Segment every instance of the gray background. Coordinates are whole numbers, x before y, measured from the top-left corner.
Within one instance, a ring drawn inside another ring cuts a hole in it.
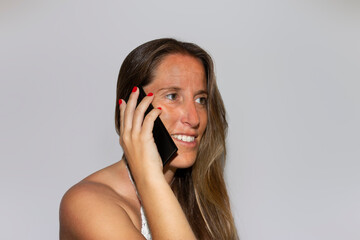
[[[119,160],[122,153],[114,128],[115,89],[118,70],[123,59],[133,48],[151,39],[162,37],[172,37],[197,43],[210,52],[215,61],[218,83],[226,105],[229,125],[226,177],[237,227],[242,240],[360,239],[360,190],[359,186],[360,134],[359,92],[360,88],[360,2],[354,0],[322,1],[298,0],[278,1],[132,1],[30,1],[2,0],[0,4],[0,98],[1,110],[0,221],[0,239],[58,239],[58,208],[61,197],[68,188],[89,174]]]

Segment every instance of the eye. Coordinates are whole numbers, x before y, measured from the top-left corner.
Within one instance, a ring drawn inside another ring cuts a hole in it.
[[[170,93],[172,94],[167,94],[166,97],[167,99],[172,100],[176,100],[178,95],[175,93]]]
[[[207,103],[207,98],[205,97],[200,97],[196,99],[195,102],[201,104],[202,105],[206,105]]]

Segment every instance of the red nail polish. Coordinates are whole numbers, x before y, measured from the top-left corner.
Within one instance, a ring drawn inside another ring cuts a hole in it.
[[[153,93],[150,92],[147,96],[153,96]]]
[[[134,88],[133,86],[132,92],[136,92],[137,88],[136,85]]]
[[[162,108],[160,107],[156,107],[160,110],[162,110]]]
[[[119,105],[121,105],[122,101],[123,100],[119,99]]]

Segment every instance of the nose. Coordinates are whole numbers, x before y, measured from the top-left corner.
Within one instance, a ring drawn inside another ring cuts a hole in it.
[[[183,124],[188,125],[192,128],[198,128],[200,123],[199,115],[197,110],[196,107],[195,102],[191,101],[188,102],[183,104],[181,121]]]

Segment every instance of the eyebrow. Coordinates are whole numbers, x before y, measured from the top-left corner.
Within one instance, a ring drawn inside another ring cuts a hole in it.
[[[208,92],[205,90],[199,90],[198,93],[197,91],[195,95],[205,94],[208,95]]]
[[[178,87],[167,87],[165,88],[161,88],[157,91],[171,90],[178,91],[182,90]]]
[[[161,88],[157,91],[171,90],[176,91],[181,91],[181,88],[177,87],[168,87],[164,88]],[[198,91],[197,91],[195,95],[205,94],[208,95],[208,92],[205,90],[200,90]]]

